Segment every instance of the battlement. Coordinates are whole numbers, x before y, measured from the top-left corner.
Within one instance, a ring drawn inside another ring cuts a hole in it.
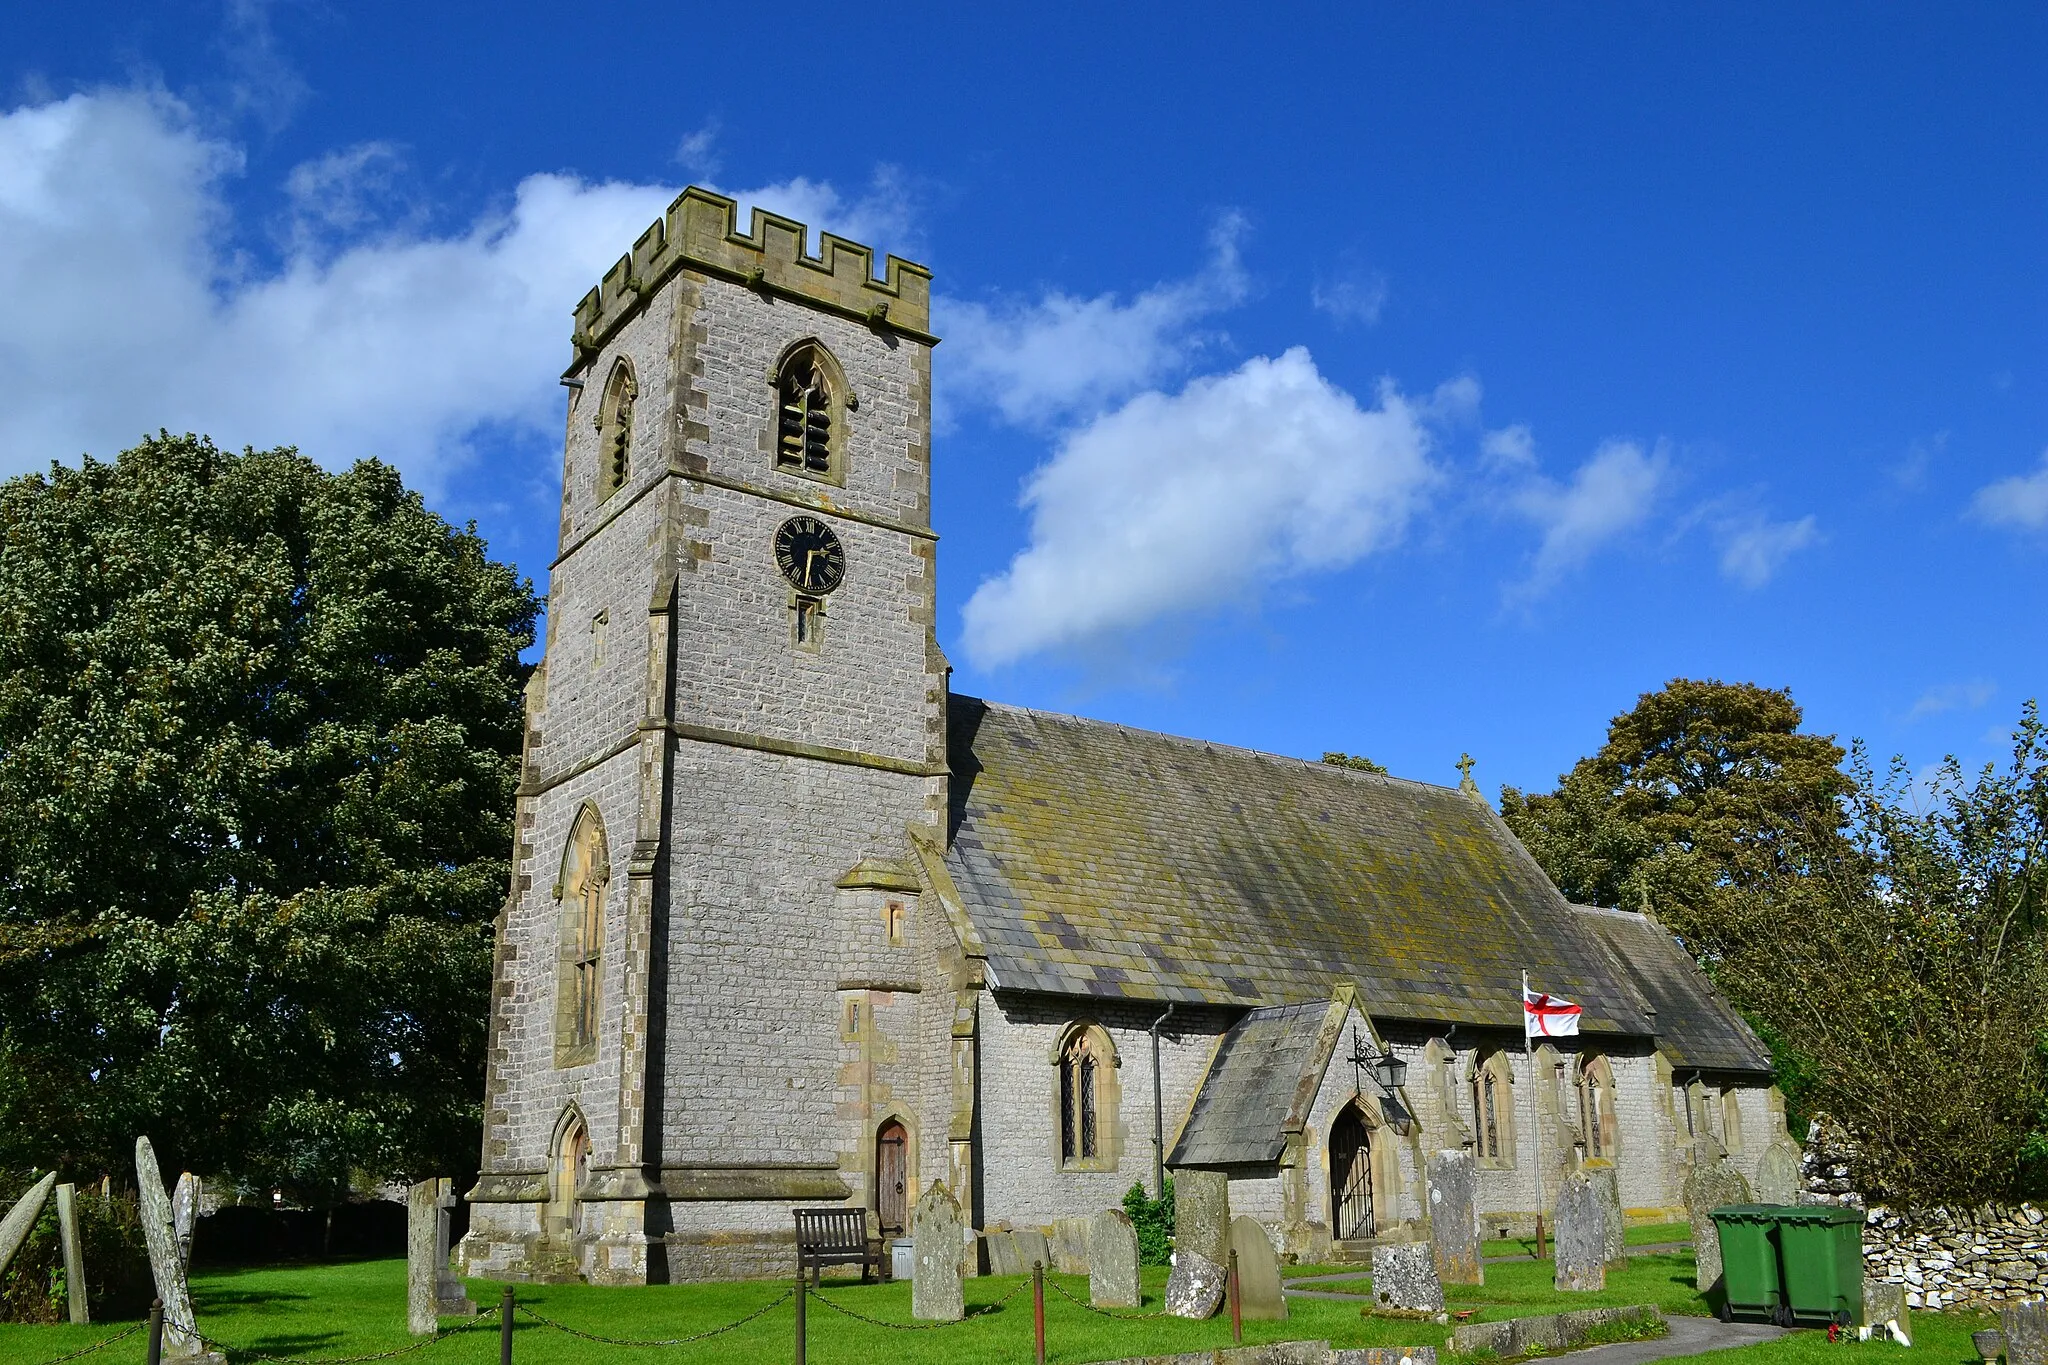
[[[937,340],[929,334],[929,269],[888,255],[883,279],[874,278],[872,248],[822,233],[820,257],[807,255],[807,226],[755,207],[749,235],[736,232],[737,202],[694,186],[684,190],[576,307],[574,318],[578,360],[602,345],[617,325],[676,270],[687,267],[741,283],[767,294],[793,298],[931,343]]]

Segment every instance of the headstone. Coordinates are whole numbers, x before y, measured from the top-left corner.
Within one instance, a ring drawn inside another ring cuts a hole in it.
[[[2048,1365],[2048,1301],[2036,1299],[2030,1302],[2007,1304],[2002,1312],[2001,1327],[2005,1342],[2005,1358],[2008,1365]]]
[[[915,1205],[910,1219],[915,1262],[912,1287],[912,1316],[925,1321],[959,1321],[965,1316],[962,1271],[963,1222],[960,1208],[942,1181],[935,1181]]]
[[[1090,1302],[1095,1307],[1136,1308],[1142,1304],[1137,1233],[1131,1220],[1122,1210],[1110,1209],[1097,1214],[1090,1222],[1088,1250]]]
[[[55,1189],[60,1244],[65,1271],[68,1318],[73,1325],[86,1325],[90,1322],[89,1289],[84,1270],[81,1239],[76,1210],[76,1187],[72,1183],[58,1184]]]
[[[1587,1163],[1586,1170],[1595,1187],[1602,1213],[1602,1233],[1605,1258],[1610,1266],[1623,1269],[1628,1258],[1625,1234],[1625,1218],[1619,1190],[1617,1173],[1610,1162],[1600,1160]]]
[[[1718,1287],[1722,1278],[1722,1260],[1718,1229],[1711,1216],[1714,1208],[1755,1202],[1747,1179],[1724,1158],[1707,1159],[1703,1152],[1684,1183],[1682,1195],[1690,1225],[1696,1268],[1696,1288],[1703,1294]]]
[[[1034,1265],[1039,1265],[1048,1270],[1054,1269],[1049,1242],[1042,1231],[1035,1229],[1017,1229],[1012,1234],[1021,1267],[1021,1273],[1030,1273]]]
[[[1476,1161],[1469,1151],[1449,1149],[1431,1153],[1425,1163],[1429,1222],[1438,1278],[1441,1282],[1474,1285],[1485,1283],[1476,1201],[1477,1186]]]
[[[1416,1243],[1378,1245],[1372,1251],[1372,1278],[1374,1302],[1377,1306],[1401,1311],[1434,1314],[1445,1311],[1445,1301],[1432,1243]]]
[[[163,1341],[165,1359],[210,1362],[225,1365],[224,1356],[206,1351],[198,1336],[183,1263],[179,1255],[172,1200],[164,1185],[151,1144],[146,1136],[136,1139],[136,1159],[139,1211],[157,1294],[163,1306]]]
[[[1065,1218],[1056,1221],[1048,1231],[1048,1238],[1052,1259],[1048,1268],[1056,1268],[1060,1273],[1078,1275],[1089,1274],[1089,1244],[1090,1220],[1083,1218]]]
[[[1862,1287],[1864,1327],[1881,1331],[1887,1323],[1895,1322],[1901,1330],[1910,1335],[1910,1326],[1904,1285],[1866,1278]]]
[[[1285,1320],[1288,1315],[1278,1257],[1264,1226],[1248,1215],[1232,1218],[1229,1228],[1230,1249],[1236,1258],[1240,1315],[1246,1319]]]
[[[452,1214],[456,1201],[451,1179],[443,1178],[440,1182],[435,1225],[435,1289],[437,1314],[441,1317],[475,1317],[479,1311],[477,1306],[468,1296],[462,1279],[451,1267],[450,1254],[451,1250]]]
[[[1804,1182],[1802,1171],[1803,1149],[1781,1130],[1771,1140],[1760,1157],[1755,1184],[1755,1203],[1776,1205],[1797,1205]]]
[[[191,1260],[191,1249],[200,1197],[199,1179],[190,1171],[182,1172],[172,1195],[172,1207],[174,1227],[180,1261],[189,1271]]]
[[[454,1203],[449,1179],[434,1178],[414,1183],[408,1190],[408,1329],[415,1335],[434,1335],[442,1316],[474,1316],[477,1310],[466,1294],[460,1279],[449,1270],[449,1211]]]
[[[1176,1251],[1192,1251],[1219,1267],[1227,1262],[1230,1218],[1227,1175],[1223,1171],[1189,1168],[1175,1172],[1175,1222],[1174,1245]]]
[[[1566,1175],[1559,1186],[1554,1209],[1554,1288],[1561,1292],[1604,1290],[1607,1260],[1607,1217],[1603,1194],[1592,1174],[1582,1168]]]
[[[984,1235],[992,1275],[1006,1276],[1027,1273],[1029,1268],[1022,1260],[1013,1232],[1007,1228],[997,1228],[988,1231]]]
[[[1165,1311],[1172,1316],[1200,1320],[1212,1317],[1223,1302],[1226,1284],[1226,1268],[1195,1251],[1175,1248],[1173,1266],[1165,1290]]]
[[[23,1194],[0,1223],[0,1273],[4,1273],[32,1230],[57,1183],[55,1171],[43,1176]]]

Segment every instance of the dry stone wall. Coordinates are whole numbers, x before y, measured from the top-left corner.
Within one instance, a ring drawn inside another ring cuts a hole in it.
[[[1939,1208],[1906,1212],[1875,1205],[1867,1210],[1863,1236],[1866,1276],[1904,1286],[1909,1308],[1942,1308],[1971,1303],[2004,1303],[2048,1296],[2048,1211],[2029,1203],[2016,1207],[1951,1210]]]

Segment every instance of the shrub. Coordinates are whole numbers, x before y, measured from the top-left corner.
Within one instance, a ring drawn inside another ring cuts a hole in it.
[[[1141,1183],[1134,1183],[1122,1200],[1123,1209],[1135,1226],[1141,1264],[1161,1265],[1169,1262],[1175,1221],[1173,1181],[1169,1175],[1165,1178],[1162,1195],[1157,1199],[1148,1198]]]

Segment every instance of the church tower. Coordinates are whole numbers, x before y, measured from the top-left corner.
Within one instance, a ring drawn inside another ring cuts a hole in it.
[[[481,1170],[462,1261],[470,1274],[626,1283],[788,1272],[792,1205],[856,1202],[887,1213],[927,1168],[943,1174],[949,1080],[917,1075],[915,1039],[947,1035],[950,1001],[918,1004],[915,877],[903,864],[906,828],[944,825],[946,665],[934,639],[936,539],[930,528],[930,272],[892,256],[877,280],[869,249],[827,235],[813,258],[803,225],[755,210],[749,234],[736,231],[734,202],[690,188],[576,307],[559,553],[552,566],[544,659],[529,688],[513,879],[497,938]]]

